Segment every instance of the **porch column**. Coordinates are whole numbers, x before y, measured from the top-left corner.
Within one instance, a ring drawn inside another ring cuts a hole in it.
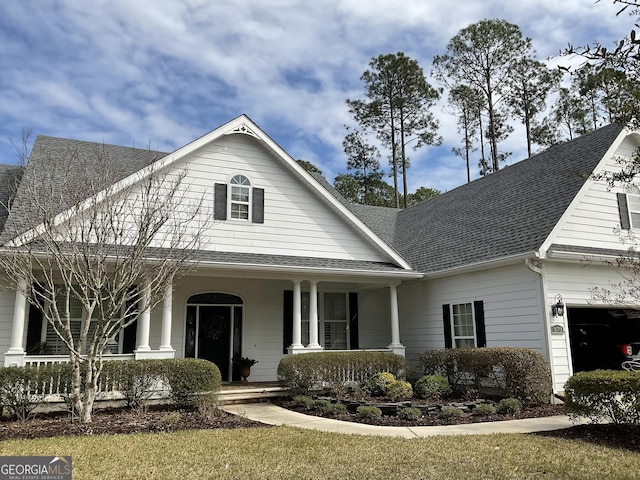
[[[399,319],[398,308],[397,289],[397,285],[393,284],[389,286],[390,290],[390,306],[391,328],[391,335],[392,339],[391,344],[387,347],[394,353],[404,356],[405,354],[405,346],[401,344],[400,339]]]
[[[150,283],[146,278],[143,282],[141,304],[141,312],[138,323],[137,342],[136,352],[141,351],[149,351],[150,349],[149,341],[150,331]]]
[[[318,341],[318,310],[317,281],[310,281],[310,297],[309,320],[309,345],[307,346],[307,350],[323,350]]]
[[[171,345],[172,315],[172,303],[173,285],[170,281],[165,288],[163,302],[163,312],[161,332],[161,340],[159,348],[160,350],[169,351],[174,351]]]
[[[301,342],[301,280],[293,280],[294,289],[293,290],[293,316],[292,339],[292,343],[288,350],[290,354],[296,353],[304,348]]]
[[[24,293],[26,290],[26,279],[20,279],[18,283],[18,287],[16,291],[13,316],[12,327],[11,341],[9,350],[4,354],[4,362],[5,366],[20,366],[24,365],[24,360],[25,352],[23,346],[25,321],[26,315],[26,306],[27,302]]]

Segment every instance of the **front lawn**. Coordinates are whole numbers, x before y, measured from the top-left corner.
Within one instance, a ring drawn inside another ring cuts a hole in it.
[[[505,435],[434,437],[419,439],[403,439],[334,434],[283,427],[184,431],[156,434],[107,435],[47,438],[32,440],[9,440],[0,442],[0,455],[71,455],[73,459],[73,476],[74,480],[91,479],[170,479],[185,478],[278,479],[456,479],[466,478],[509,479],[539,478],[558,479],[615,479],[636,478],[640,469],[640,452],[624,449],[600,446],[580,441],[532,435]]]

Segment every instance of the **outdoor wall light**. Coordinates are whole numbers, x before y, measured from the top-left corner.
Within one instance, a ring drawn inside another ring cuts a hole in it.
[[[559,294],[557,294],[554,299],[554,303],[555,302],[552,306],[552,313],[553,317],[562,317],[564,316],[565,306],[562,301],[562,296]]]

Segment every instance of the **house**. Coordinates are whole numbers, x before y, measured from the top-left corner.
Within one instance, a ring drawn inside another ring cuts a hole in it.
[[[517,346],[535,349],[549,358],[556,392],[573,372],[571,328],[572,316],[579,320],[613,311],[590,304],[590,289],[619,280],[619,273],[601,262],[625,251],[613,229],[636,227],[639,192],[607,189],[607,184],[589,179],[589,173],[617,167],[618,156],[630,157],[640,144],[640,136],[619,126],[608,126],[405,210],[348,204],[323,178],[305,171],[252,121],[243,115],[169,154],[101,144],[111,158],[122,159],[116,182],[136,182],[153,163],[161,161],[167,170],[185,168],[194,192],[209,207],[203,242],[194,258],[198,267],[166,288],[163,306],[140,314],[138,325],[113,339],[112,358],[200,357],[217,363],[225,381],[236,378],[230,359],[240,355],[260,360],[252,369],[252,381],[276,380],[277,365],[284,355],[324,350],[381,349],[410,357],[429,348],[481,346]],[[65,360],[65,349],[51,329],[17,291],[0,290],[0,348],[6,365]],[[27,168],[0,167],[0,200],[7,205],[14,184],[19,184],[8,213],[0,216],[0,243],[6,245],[21,232],[21,185],[38,175],[43,156],[63,158],[68,150],[90,155],[97,145],[86,142],[39,136],[35,141]],[[47,355],[26,354],[38,342],[47,342]],[[553,315],[551,307],[561,301],[565,311]],[[82,309],[76,313],[78,329],[82,322]],[[624,317],[626,304],[614,310]]]

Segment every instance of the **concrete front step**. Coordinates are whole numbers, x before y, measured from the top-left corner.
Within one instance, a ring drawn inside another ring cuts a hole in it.
[[[262,402],[266,402],[272,399],[286,396],[289,394],[287,390],[279,386],[255,385],[237,385],[223,386],[221,390],[218,394],[221,403],[228,405],[235,404],[241,404]]]

